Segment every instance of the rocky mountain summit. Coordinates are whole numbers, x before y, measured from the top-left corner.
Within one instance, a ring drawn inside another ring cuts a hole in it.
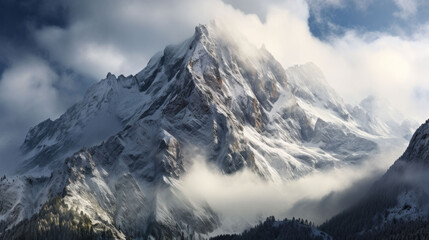
[[[221,219],[203,199],[189,199],[180,192],[181,178],[192,165],[196,153],[204,156],[206,161],[212,163],[224,174],[232,174],[245,168],[249,169],[267,181],[281,182],[296,179],[313,172],[360,162],[377,153],[380,144],[387,139],[403,139],[407,131],[412,131],[412,126],[404,125],[404,132],[397,134],[385,119],[381,119],[363,106],[349,107],[327,83],[321,71],[312,63],[284,69],[265,48],[258,49],[244,39],[213,24],[196,26],[195,34],[181,44],[168,46],[152,58],[144,69],[135,75],[117,77],[111,74],[90,88],[81,101],[73,106],[57,119],[44,121],[29,131],[21,148],[25,159],[16,176],[0,181],[0,234],[9,234],[25,220],[37,215],[54,197],[59,197],[65,207],[87,216],[94,232],[108,232],[114,238],[123,239],[127,236],[162,238],[196,237],[210,233],[220,225]],[[12,238],[19,238],[19,231]],[[389,119],[395,123],[401,120]]]

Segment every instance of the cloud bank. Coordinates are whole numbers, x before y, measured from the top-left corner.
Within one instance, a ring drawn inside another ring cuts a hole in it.
[[[313,173],[296,180],[284,182],[268,182],[262,179],[254,173],[247,169],[232,175],[226,175],[219,172],[218,168],[206,162],[202,155],[193,159],[193,165],[183,179],[181,189],[184,194],[191,199],[203,199],[220,215],[223,225],[219,231],[224,232],[240,232],[264,219],[268,216],[273,215],[279,218],[305,218],[319,224],[358,201],[370,187],[375,179],[382,175],[391,164],[396,160],[403,149],[384,149],[381,153],[359,165],[350,166],[339,169]]]

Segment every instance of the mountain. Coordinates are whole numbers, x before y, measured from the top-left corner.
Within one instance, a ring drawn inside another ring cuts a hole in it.
[[[188,199],[181,190],[181,177],[185,175],[199,154],[224,174],[233,174],[243,169],[249,169],[265,180],[279,183],[296,179],[310,173],[360,162],[377,153],[387,139],[398,139],[397,135],[388,129],[382,134],[368,130],[327,83],[321,71],[312,63],[284,69],[265,48],[258,49],[236,34],[212,23],[196,27],[194,35],[180,44],[168,46],[152,58],[144,69],[135,75],[117,77],[111,74],[90,88],[82,100],[74,105],[56,120],[47,120],[30,129],[21,148],[25,158],[15,177],[3,179],[0,184],[0,235],[5,234],[12,239],[23,237],[18,229],[34,229],[27,225],[37,224],[48,216],[63,216],[58,212],[71,215],[65,220],[80,219],[90,222],[92,231],[98,234],[107,232],[117,240],[127,237],[178,238],[191,238],[208,234],[221,225],[221,217],[202,199]],[[380,120],[361,107],[362,112],[378,125]],[[44,228],[42,235],[56,230]],[[79,226],[71,225],[72,231],[80,231]],[[45,209],[51,209],[52,213],[41,212]],[[52,208],[49,203],[59,205]]]
[[[321,226],[321,229],[329,233],[334,237],[340,239],[425,239],[429,238],[429,204],[427,200],[429,196],[429,137],[429,119],[417,129],[412,138],[407,149],[404,153],[390,168],[381,179],[377,181],[359,203],[328,221]]]
[[[373,96],[369,96],[362,100],[358,106],[348,106],[349,110],[353,116],[359,123],[365,131],[380,135],[388,135],[393,133],[399,137],[403,137],[404,139],[409,140],[414,132],[417,128],[419,124],[416,121],[404,118],[404,115],[399,112],[386,101],[380,98]]]

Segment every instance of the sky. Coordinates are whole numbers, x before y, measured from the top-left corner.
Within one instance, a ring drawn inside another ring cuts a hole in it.
[[[0,163],[5,170],[9,167],[8,162],[14,162],[18,148],[25,138],[26,133],[31,127],[48,118],[55,119],[69,107],[81,99],[87,88],[106,76],[108,72],[118,75],[135,74],[144,68],[151,56],[169,44],[179,43],[193,34],[195,26],[215,20],[236,28],[256,46],[264,45],[285,68],[311,61],[320,67],[329,83],[349,104],[356,104],[369,95],[374,95],[385,99],[405,115],[422,122],[429,117],[429,67],[429,3],[422,0],[280,0],[259,1],[255,0],[210,0],[204,1],[176,0],[117,1],[111,0],[77,1],[53,0],[1,0],[0,5],[0,157]]]

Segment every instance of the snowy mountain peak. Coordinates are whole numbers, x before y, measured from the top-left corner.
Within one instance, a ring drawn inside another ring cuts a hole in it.
[[[208,156],[208,160],[216,163],[224,173],[232,173],[244,167],[249,167],[261,175],[273,180],[293,178],[309,172],[316,167],[347,158],[350,148],[328,158],[323,154],[301,147],[306,141],[331,147],[338,138],[350,143],[359,139],[372,142],[366,134],[374,134],[364,126],[366,119],[352,119],[353,112],[349,112],[342,99],[328,84],[321,70],[312,62],[285,70],[265,48],[258,49],[241,36],[213,23],[197,26],[194,35],[180,44],[167,46],[164,50],[153,56],[145,68],[134,76],[116,76],[109,73],[106,78],[90,88],[81,102],[73,106],[57,120],[41,123],[30,132],[23,145],[27,158],[26,165],[21,169],[22,173],[50,172],[63,162],[63,158],[84,147],[93,146],[122,130],[132,136],[131,132],[153,124],[154,136],[162,136],[156,131],[169,133],[177,143],[179,149],[186,145],[201,147]],[[292,142],[294,151],[270,152],[271,146],[279,146],[283,149],[291,149]],[[341,137],[321,137],[326,131],[341,135]],[[324,128],[315,128],[318,121],[325,122]],[[363,158],[368,155],[361,150],[356,159]],[[336,151],[326,147],[323,151]],[[361,110],[365,116],[371,113]],[[373,146],[367,151],[374,151]]]
[[[34,204],[38,205],[55,195],[60,195],[69,206],[77,206],[94,222],[112,229],[120,237],[119,228],[127,234],[142,230],[154,237],[167,230],[176,237],[186,230],[187,234],[194,232],[207,233],[220,226],[219,218],[206,202],[187,199],[180,191],[181,179],[195,159],[195,148],[223,174],[234,174],[245,167],[267,181],[280,182],[299,178],[312,172],[360,161],[378,152],[377,142],[384,140],[363,126],[362,121],[357,121],[334,90],[327,84],[321,71],[313,63],[292,67],[285,71],[279,62],[264,48],[258,49],[236,33],[212,24],[196,26],[195,35],[179,44],[168,46],[162,51],[153,56],[145,68],[134,76],[116,76],[109,73],[106,78],[89,88],[82,100],[74,105],[56,120],[46,120],[30,130],[22,147],[26,159],[19,173],[31,179],[39,179],[40,184],[17,188],[16,195],[27,196],[16,200],[15,204],[1,213],[0,219],[7,219],[9,225],[13,226],[21,220],[13,216],[23,212],[35,214]],[[133,229],[135,221],[143,224],[137,229]],[[364,116],[372,114],[360,108]],[[0,187],[0,196],[8,193]],[[387,131],[386,136],[394,138],[394,134]],[[34,196],[28,197],[27,192],[36,192]]]

